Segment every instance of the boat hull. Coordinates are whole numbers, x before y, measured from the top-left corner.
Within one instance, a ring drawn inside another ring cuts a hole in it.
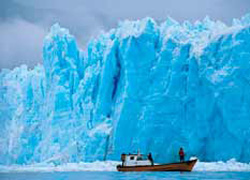
[[[132,171],[192,171],[192,170],[194,166],[197,161],[197,158],[196,160],[192,160],[183,162],[175,163],[165,164],[157,165],[149,166],[151,165],[143,166],[124,166],[118,165],[117,168],[118,171],[125,171],[123,172]]]

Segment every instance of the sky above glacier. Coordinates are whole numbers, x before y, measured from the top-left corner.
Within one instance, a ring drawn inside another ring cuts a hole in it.
[[[239,18],[245,14],[250,12],[250,0],[159,0],[128,0],[124,1],[120,0],[47,0],[40,1],[36,0],[0,0],[0,68],[12,68],[26,63],[30,68],[38,63],[42,63],[42,45],[44,37],[53,23],[58,22],[63,26],[69,29],[72,34],[76,36],[79,46],[84,48],[89,39],[98,35],[101,31],[116,27],[119,21],[126,19],[140,19],[147,16],[153,17],[156,21],[163,21],[168,15],[179,21],[188,20],[193,21],[203,19],[207,14],[211,19],[224,21],[225,23],[230,24],[233,18]]]

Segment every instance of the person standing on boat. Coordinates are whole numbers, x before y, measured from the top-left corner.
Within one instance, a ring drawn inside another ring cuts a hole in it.
[[[180,162],[184,162],[185,156],[185,154],[183,148],[181,147],[179,151]]]
[[[124,152],[121,156],[122,165],[123,167],[125,162],[126,156],[126,154]]]
[[[152,167],[154,164],[154,163],[151,152],[148,154],[148,159],[151,163]]]

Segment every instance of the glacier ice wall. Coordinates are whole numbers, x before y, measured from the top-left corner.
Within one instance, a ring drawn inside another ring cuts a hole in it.
[[[55,24],[44,40],[43,55],[43,65],[39,65],[33,69],[29,69],[24,65],[13,70],[3,69],[0,74],[0,124],[1,128],[0,141],[0,164],[30,164],[40,162],[59,164],[66,162],[72,162],[114,159],[118,160],[120,153],[139,150],[145,153],[152,152],[156,161],[161,162],[174,161],[178,160],[178,150],[180,146],[184,147],[188,157],[196,156],[205,161],[227,160],[233,158],[243,162],[249,162],[250,154],[250,14],[234,20],[232,26],[228,26],[218,21],[214,22],[207,17],[202,21],[198,21],[194,24],[187,22],[181,24],[170,18],[161,24],[157,24],[153,19],[147,18],[137,21],[123,21],[118,27],[100,35],[90,41],[85,51],[80,50],[77,46],[75,39],[67,30]]]

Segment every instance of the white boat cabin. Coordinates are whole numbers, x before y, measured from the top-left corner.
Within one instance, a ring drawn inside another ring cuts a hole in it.
[[[147,156],[140,154],[123,154],[122,157],[123,155],[122,159],[124,159],[124,164],[122,165],[127,166],[138,166],[151,165],[151,161],[149,160],[148,160]]]

